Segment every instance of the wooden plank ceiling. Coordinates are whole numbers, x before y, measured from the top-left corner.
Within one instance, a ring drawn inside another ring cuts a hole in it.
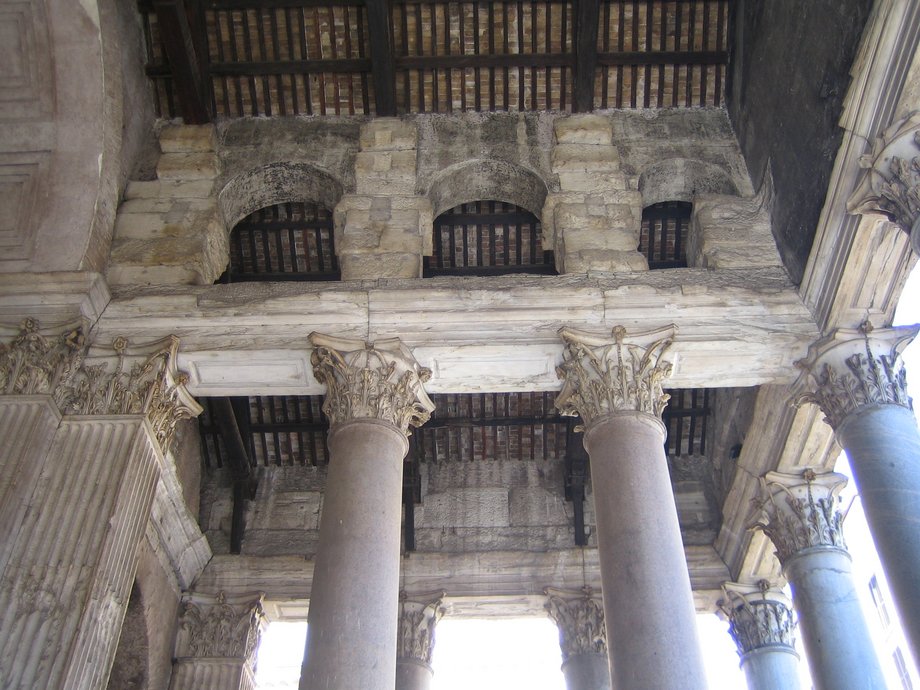
[[[297,115],[387,115],[465,111],[587,111],[597,108],[643,108],[721,106],[727,62],[729,0],[152,0],[139,0],[148,53],[147,73],[155,86],[159,115],[195,123],[218,117]]]

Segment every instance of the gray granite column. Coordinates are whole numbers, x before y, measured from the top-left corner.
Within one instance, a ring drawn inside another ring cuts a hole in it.
[[[433,676],[431,661],[434,648],[436,626],[445,611],[440,605],[445,592],[409,596],[403,591],[400,596],[397,642],[396,681],[396,690],[429,690]]]
[[[737,646],[749,690],[796,690],[800,687],[798,672],[799,657],[795,649],[794,631],[795,625],[791,608],[792,603],[782,591],[771,587],[769,582],[763,581],[755,584],[747,584],[728,582],[723,585],[724,596],[721,606],[730,623],[729,631]]]
[[[194,593],[183,596],[180,625],[176,641],[176,654],[169,690],[255,690],[255,663],[259,643],[264,626],[264,614],[261,593],[228,597],[221,593],[215,596]]]
[[[851,559],[844,544],[838,494],[847,482],[845,475],[829,472],[818,475],[809,469],[800,474],[768,473],[762,480],[762,505],[765,520],[760,526],[776,547],[776,553],[790,586],[814,685],[819,690],[836,690],[840,688],[851,690],[886,688],[884,680],[858,599],[852,575]]]
[[[870,529],[915,659],[920,660],[920,495],[920,435],[907,393],[904,369],[898,354],[917,333],[917,326],[873,330],[865,325],[861,330],[840,329],[812,346],[806,361],[800,364],[807,371],[800,382],[812,389],[800,399],[817,403],[834,429],[837,440],[846,452]]]
[[[177,339],[171,338],[135,349],[120,337],[109,347],[97,347],[87,354],[78,330],[53,338],[43,335],[35,321],[27,321],[17,339],[0,347],[0,387],[8,396],[0,412],[4,433],[0,465],[19,474],[12,479],[23,493],[0,510],[3,517],[0,582],[0,688],[63,688],[100,689],[106,686],[135,574],[137,548],[146,531],[161,470],[178,419],[199,414],[200,408],[184,389],[184,378],[176,369]],[[8,404],[14,396],[22,396],[22,404]],[[37,443],[35,448],[24,448],[23,441]],[[36,467],[22,466],[33,459]]]
[[[610,690],[610,676],[607,650],[603,603],[593,596],[592,588],[586,587],[581,592],[549,588],[543,590],[547,595],[546,610],[558,626],[563,662],[561,668],[566,681],[567,690]]]
[[[612,338],[563,328],[559,333],[566,345],[565,358],[559,372],[565,383],[555,403],[563,414],[580,415],[585,425],[584,444],[589,454],[594,491],[598,543],[612,685],[619,690],[657,688],[687,690],[706,687],[690,581],[664,449],[666,431],[660,417],[668,399],[660,384],[671,372],[671,364],[660,359],[676,331],[674,327],[628,336],[622,327],[614,328]]]
[[[323,409],[330,421],[329,446],[330,456],[310,602],[305,659],[300,684],[301,690],[393,690],[396,672],[402,478],[403,460],[408,449],[407,433],[409,425],[421,426],[434,408],[421,386],[431,373],[418,365],[407,348],[397,339],[369,343],[314,334],[310,336],[314,374],[327,388]]]

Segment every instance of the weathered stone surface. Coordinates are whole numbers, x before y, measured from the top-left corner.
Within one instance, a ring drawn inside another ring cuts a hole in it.
[[[216,132],[214,126],[210,124],[203,125],[169,125],[161,129],[158,137],[161,151],[165,154],[179,153],[210,152],[215,150],[216,142]]]
[[[689,265],[713,269],[780,266],[781,262],[773,237],[769,214],[763,207],[762,200],[707,194],[694,197],[693,213],[688,238],[687,256]]]
[[[216,176],[217,168],[217,158],[213,151],[197,151],[191,152],[164,153],[160,158],[157,167],[157,177],[162,180],[193,180],[212,179]]]
[[[554,123],[554,133],[558,144],[586,144],[604,146],[612,145],[612,137],[613,131],[611,119],[607,116],[595,114],[580,114],[558,118]]]

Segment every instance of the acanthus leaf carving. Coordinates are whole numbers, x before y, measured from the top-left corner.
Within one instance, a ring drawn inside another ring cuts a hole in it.
[[[613,329],[611,338],[562,327],[559,334],[565,344],[564,362],[557,369],[557,376],[565,382],[555,404],[562,415],[580,416],[587,426],[592,420],[605,414],[627,410],[638,411],[660,418],[670,396],[663,392],[662,382],[671,375],[673,364],[661,358],[673,342],[677,327],[673,325],[654,331],[629,335],[624,327],[618,326]]]
[[[729,621],[729,631],[736,644],[740,656],[765,647],[780,647],[794,653],[795,643],[795,623],[790,599],[781,591],[772,587],[768,581],[762,581],[754,585],[746,585],[738,583],[724,583],[723,588],[724,598],[718,603]]]
[[[397,630],[397,659],[410,659],[430,665],[435,643],[435,628],[445,612],[442,603],[444,591],[434,593],[417,595],[410,597],[404,592],[400,592],[399,616]]]
[[[607,654],[607,640],[603,604],[594,596],[591,587],[585,587],[579,592],[546,587],[543,592],[548,596],[545,607],[548,614],[558,626],[560,645],[564,663],[571,657],[583,654]]]
[[[844,475],[832,472],[818,474],[809,469],[800,474],[769,472],[761,478],[761,495],[756,501],[764,519],[753,527],[763,530],[773,543],[780,563],[784,565],[803,550],[815,547],[825,547],[846,550],[842,527],[845,515],[839,511],[839,494],[848,481]]]
[[[920,154],[920,111],[915,111],[907,117],[894,123],[873,142],[872,151],[860,158],[860,166],[867,169],[847,203],[848,210],[852,213],[883,215],[911,236],[911,243],[915,252],[920,253]]]
[[[867,323],[859,329],[839,329],[812,345],[806,358],[796,363],[804,372],[794,387],[800,391],[795,400],[796,404],[816,403],[825,414],[826,421],[836,430],[852,412],[875,405],[898,405],[912,410],[912,403],[907,393],[906,372],[900,358],[900,352],[915,336],[920,327],[910,326],[882,329],[874,329]]]
[[[404,344],[396,338],[370,343],[312,333],[309,338],[314,347],[311,359],[316,379],[327,386],[323,409],[332,427],[356,419],[376,419],[389,422],[408,435],[408,426],[419,427],[427,421],[434,408],[422,385],[431,377],[431,371],[419,365]]]
[[[186,595],[183,599],[180,617],[180,632],[177,637],[176,648],[177,657],[244,659],[254,670],[258,646],[265,623],[263,601],[264,595],[259,593],[229,597],[221,592],[214,596],[196,593]]]
[[[0,345],[0,393],[25,395],[43,394],[52,396],[61,413],[68,415],[143,415],[148,419],[160,448],[166,452],[173,438],[177,423],[182,419],[197,416],[202,409],[184,387],[188,377],[177,369],[178,338],[172,336],[140,348],[130,347],[126,338],[116,337],[111,348],[95,347],[89,351],[81,328],[66,329],[62,335],[52,339],[42,335],[38,321],[26,318],[22,324],[19,335],[7,344]]]

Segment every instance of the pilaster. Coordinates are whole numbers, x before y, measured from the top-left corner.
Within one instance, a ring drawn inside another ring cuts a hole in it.
[[[263,595],[259,593],[245,595],[227,596],[222,591],[215,596],[195,593],[186,594],[183,598],[176,644],[176,657],[170,686],[170,690],[255,690],[254,674],[257,650],[265,623],[263,605]]]
[[[37,399],[46,410],[37,417],[45,434],[37,447],[51,438],[37,466],[23,478],[24,501],[30,509],[25,513],[16,505],[0,580],[0,683],[6,687],[96,688],[105,687],[134,575],[136,549],[145,532],[163,459],[179,419],[197,414],[201,410],[184,389],[184,378],[175,367],[178,342],[174,337],[140,348],[132,348],[121,338],[111,347],[86,351],[79,328],[53,338],[45,335],[35,321],[27,319],[15,341],[0,348],[0,376],[8,403],[20,397],[26,405]],[[20,436],[36,430],[28,425],[13,432],[0,453],[4,465],[20,463],[35,452]]]
[[[391,278],[417,278],[422,276],[422,257],[432,251],[433,210],[429,199],[416,195],[417,130],[414,123],[395,118],[377,118],[361,126],[360,149],[355,162],[356,194],[344,196],[334,210],[335,241],[344,280]]]
[[[910,236],[912,249],[916,254],[920,254],[920,111],[914,111],[907,116],[894,122],[878,137],[872,142],[872,150],[859,159],[860,166],[864,171],[857,187],[847,202],[847,210],[851,213],[880,216],[890,221]]]
[[[623,170],[619,151],[613,143],[613,125],[609,118],[593,114],[578,114],[556,119],[554,125],[556,141],[552,151],[551,170],[559,179],[560,191],[547,195],[542,215],[546,246],[554,248],[558,272],[563,273],[585,273],[589,271],[648,271],[647,259],[638,251],[642,212],[642,196],[632,185]]]

